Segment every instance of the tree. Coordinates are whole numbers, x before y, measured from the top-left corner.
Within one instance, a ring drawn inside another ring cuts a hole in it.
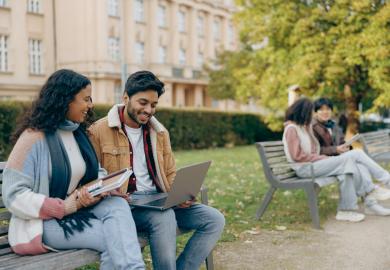
[[[219,78],[213,77],[213,72],[225,72],[237,86],[231,85],[230,93],[242,99],[253,97],[259,99],[259,104],[269,109],[267,120],[271,128],[281,128],[281,114],[287,106],[287,87],[297,83],[305,95],[312,97],[326,96],[332,99],[346,111],[349,122],[348,132],[355,132],[358,127],[358,105],[361,101],[370,108],[377,109],[390,105],[390,7],[386,0],[237,0],[238,8],[236,19],[240,29],[240,38],[246,49],[244,58],[236,65],[229,61],[218,70],[209,73],[212,80],[210,89],[213,93],[213,86],[218,84],[215,80],[224,80],[223,75]],[[234,59],[243,52],[231,53],[230,59]]]

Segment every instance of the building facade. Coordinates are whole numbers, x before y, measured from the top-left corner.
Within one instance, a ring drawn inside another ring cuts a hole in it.
[[[201,72],[203,64],[213,58],[219,50],[235,50],[238,46],[237,37],[232,20],[234,9],[233,0],[16,0],[0,0],[0,99],[16,99],[30,100],[34,98],[43,83],[50,74],[59,68],[68,68],[80,72],[91,79],[93,88],[93,98],[95,103],[112,103],[119,102],[123,91],[122,78],[138,70],[150,70],[158,75],[166,84],[166,92],[160,99],[160,105],[170,107],[186,107],[213,108],[225,110],[246,109],[233,101],[216,101],[207,95],[207,79]]]

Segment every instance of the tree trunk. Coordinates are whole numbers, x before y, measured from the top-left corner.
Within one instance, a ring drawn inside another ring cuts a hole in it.
[[[348,137],[358,133],[359,127],[359,118],[358,105],[358,101],[356,97],[354,96],[350,85],[346,84],[344,87],[344,95],[346,103],[346,111],[348,122],[347,129],[346,133]]]

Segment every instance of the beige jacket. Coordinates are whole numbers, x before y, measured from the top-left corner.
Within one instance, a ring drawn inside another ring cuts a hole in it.
[[[118,108],[125,106],[121,104],[112,106],[107,116],[95,122],[89,129],[89,133],[90,139],[94,147],[101,166],[111,173],[130,166],[130,160],[129,141],[126,135],[121,128],[120,115],[119,117]],[[176,168],[175,161],[170,142],[169,133],[161,123],[153,116],[149,121],[152,149],[159,183],[164,192],[168,192],[173,182],[176,172]],[[126,192],[128,183],[121,187],[121,192]]]

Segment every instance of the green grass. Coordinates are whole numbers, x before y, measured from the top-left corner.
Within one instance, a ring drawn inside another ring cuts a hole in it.
[[[255,221],[255,213],[261,201],[269,186],[265,179],[258,154],[254,145],[229,148],[223,148],[204,150],[178,151],[175,155],[178,167],[207,160],[213,160],[205,182],[208,189],[209,205],[219,209],[226,217],[226,226],[220,243],[245,239],[248,234],[257,232],[262,229],[270,230],[279,228],[284,225],[287,229],[304,230],[311,227],[311,221],[305,193],[301,190],[293,191],[277,191],[267,210],[260,221]],[[336,213],[337,201],[337,185],[332,185],[323,189],[319,196],[319,205],[320,217],[323,222],[328,215]],[[189,237],[189,234],[178,237],[178,253],[183,248]],[[146,263],[150,268],[151,260],[147,248],[144,253]],[[82,269],[97,269],[91,266]]]

